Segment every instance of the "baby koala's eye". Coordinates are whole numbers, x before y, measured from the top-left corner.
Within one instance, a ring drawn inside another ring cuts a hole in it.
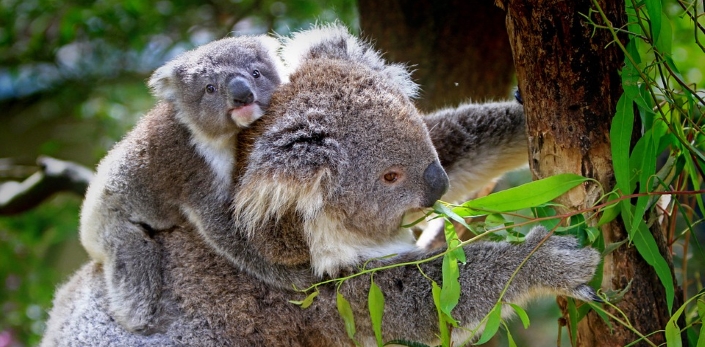
[[[216,87],[214,85],[210,84],[209,83],[206,87],[206,92],[210,94],[214,93],[216,91]]]
[[[255,78],[259,78],[261,75],[260,71],[255,69],[254,71],[253,69],[252,76]]]

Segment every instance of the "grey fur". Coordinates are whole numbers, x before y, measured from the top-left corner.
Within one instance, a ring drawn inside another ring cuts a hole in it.
[[[160,308],[162,281],[160,270],[161,247],[154,238],[155,233],[163,232],[188,222],[197,225],[205,237],[229,231],[231,222],[228,211],[232,193],[232,173],[234,166],[235,137],[242,128],[261,116],[268,105],[274,88],[280,84],[284,75],[283,66],[277,56],[278,41],[269,36],[224,38],[185,53],[155,71],[149,82],[157,98],[162,100],[122,141],[118,143],[100,163],[97,175],[88,190],[81,217],[81,241],[92,258],[103,263],[110,309],[116,320],[132,331],[150,333],[164,329],[170,318]]]
[[[42,346],[117,345],[148,346],[352,346],[336,308],[336,287],[332,284],[319,286],[320,293],[310,308],[303,310],[289,302],[306,296],[292,289],[292,283],[301,288],[319,280],[351,273],[371,259],[392,253],[397,256],[369,262],[367,268],[430,257],[434,254],[416,248],[400,224],[404,214],[425,207],[440,196],[449,182],[437,167],[439,160],[431,138],[440,143],[456,136],[468,136],[464,153],[448,149],[439,151],[449,170],[465,161],[480,161],[484,127],[470,125],[474,112],[460,112],[437,116],[439,125],[430,131],[410,101],[406,81],[387,78],[374,64],[347,54],[350,44],[368,47],[348,34],[342,45],[330,45],[330,29],[312,29],[324,44],[309,40],[304,45],[317,52],[298,61],[290,82],[276,90],[266,116],[240,133],[236,174],[239,181],[234,200],[235,230],[206,240],[189,223],[154,236],[164,254],[160,269],[165,282],[163,308],[174,322],[164,332],[145,337],[128,332],[110,318],[101,266],[94,262],[85,266],[57,294]],[[465,246],[468,262],[460,268],[462,295],[453,315],[465,326],[472,328],[491,310],[515,269],[537,248],[509,285],[503,301],[522,304],[536,295],[554,293],[591,301],[592,290],[584,284],[592,278],[600,258],[598,252],[590,248],[579,249],[575,238],[549,236],[543,228],[534,229],[522,244],[479,242]],[[423,274],[414,266],[397,267],[375,273],[374,280],[385,293],[384,340],[403,338],[429,343],[437,343],[437,318],[428,277],[441,282],[441,259],[422,264]],[[376,345],[367,312],[368,275],[349,280],[338,289],[351,303],[357,326],[357,339],[364,345]],[[450,124],[463,124],[474,133],[455,132]],[[497,146],[512,146],[514,142],[488,139]],[[391,171],[401,175],[395,182],[386,182]],[[491,127],[493,136],[503,136],[502,127]],[[295,38],[286,45],[297,45]],[[500,157],[508,151],[498,150]]]

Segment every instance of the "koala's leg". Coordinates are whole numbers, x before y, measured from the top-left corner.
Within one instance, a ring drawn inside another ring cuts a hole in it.
[[[525,166],[528,162],[528,151],[524,112],[522,105],[516,102],[498,102],[500,103],[465,104],[458,107],[437,111],[424,117],[439,158],[450,179],[450,189],[442,199],[446,201],[459,202],[470,193],[483,187],[506,172]]]
[[[168,324],[165,315],[160,314],[161,308],[160,301],[162,294],[162,284],[161,265],[162,253],[159,245],[152,237],[154,232],[149,225],[130,222],[125,219],[106,227],[116,236],[108,244],[108,256],[104,264],[104,272],[106,277],[107,291],[110,312],[118,322],[128,330],[142,334],[150,334],[164,331]]]
[[[533,230],[522,244],[514,245],[504,242],[477,242],[465,247],[467,262],[460,266],[461,297],[452,314],[465,328],[474,329],[498,302],[500,294],[509,282],[508,288],[501,300],[506,303],[524,304],[536,295],[561,294],[584,300],[595,300],[594,291],[586,284],[593,276],[600,259],[599,253],[591,248],[579,248],[576,238],[553,236],[548,238],[539,246],[547,235],[546,230],[540,227]],[[437,315],[432,294],[431,284],[427,276],[442,285],[442,258],[420,265],[425,275],[421,274],[416,266],[399,267],[380,271],[374,274],[373,280],[382,290],[385,296],[385,313],[383,321],[384,340],[403,339],[432,343],[436,340],[438,330]],[[374,337],[368,318],[367,298],[370,280],[366,275],[347,280],[340,288],[340,292],[353,306],[360,339]],[[325,308],[335,312],[335,289],[320,297]],[[431,254],[402,255],[392,262],[401,262],[429,257]],[[461,342],[468,338],[463,329],[454,329],[454,339]],[[512,274],[537,246],[538,249],[521,268],[510,282]],[[371,268],[386,264],[390,261],[376,261],[365,266]],[[508,309],[502,311],[505,318],[511,315]],[[480,328],[475,338],[482,333]]]

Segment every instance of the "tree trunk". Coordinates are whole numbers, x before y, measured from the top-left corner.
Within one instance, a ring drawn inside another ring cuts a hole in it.
[[[509,96],[514,72],[512,58],[504,20],[505,14],[489,0],[477,1],[455,0],[438,1],[426,0],[390,0],[386,1],[358,0],[362,36],[372,38],[377,48],[386,53],[385,58],[391,61],[410,64],[415,81],[421,85],[422,91],[416,105],[426,112],[440,107],[453,106],[468,100],[483,101],[487,99],[504,99]]]
[[[614,176],[611,159],[609,129],[618,99],[622,92],[619,73],[623,60],[623,55],[607,30],[594,29],[581,14],[589,14],[596,23],[604,23],[599,14],[590,12],[593,3],[583,0],[554,1],[532,0],[506,0],[503,5],[507,10],[507,24],[520,89],[524,98],[529,142],[530,167],[534,178],[538,179],[561,173],[576,173],[596,180],[599,184],[588,182],[564,195],[558,202],[564,205],[565,211],[573,211],[592,206],[606,192],[614,188]],[[617,305],[636,329],[644,335],[664,328],[669,318],[664,290],[653,268],[644,261],[635,248],[625,244],[604,259],[603,290],[619,290],[627,287],[631,281],[630,289]],[[577,346],[623,346],[639,338],[628,329],[613,320],[614,332],[592,311],[578,325]],[[625,25],[624,3],[620,1],[599,0],[599,4],[615,28]],[[624,240],[627,236],[621,220],[616,220],[602,228],[606,244]],[[649,337],[658,344],[665,341],[662,333]],[[558,299],[565,318],[567,317],[566,300]],[[663,244],[664,236],[656,231],[653,236]]]

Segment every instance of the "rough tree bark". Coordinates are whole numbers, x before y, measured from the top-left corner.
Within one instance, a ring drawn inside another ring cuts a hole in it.
[[[519,86],[524,98],[529,142],[530,167],[534,178],[542,178],[561,173],[575,173],[597,180],[606,192],[615,187],[610,150],[609,129],[618,99],[622,91],[618,72],[623,62],[623,56],[616,44],[610,44],[612,38],[607,30],[594,30],[580,14],[589,14],[592,3],[586,0],[549,1],[539,0],[505,0],[502,5],[507,11],[507,26],[512,47]],[[645,334],[663,329],[669,319],[664,290],[653,268],[642,259],[634,247],[623,245],[604,259],[603,289],[621,290],[631,281],[631,288],[617,305],[637,330]],[[593,311],[578,324],[578,346],[623,346],[637,339],[637,335],[614,321],[614,333]],[[598,184],[589,182],[569,192],[559,200],[568,212],[592,206],[603,193]],[[599,5],[616,28],[625,24],[624,3],[620,1],[599,0]],[[616,220],[602,228],[606,244],[624,240],[627,236],[621,220]],[[655,334],[650,339],[658,344],[664,342],[663,334]],[[559,299],[563,315],[567,317],[565,300]],[[591,13],[596,23],[604,23],[597,13]],[[656,231],[654,237],[663,243],[664,236]]]
[[[440,107],[451,106],[468,100],[483,101],[490,99],[505,99],[509,96],[514,71],[510,48],[504,21],[504,12],[495,6],[492,0],[473,1],[459,0],[433,1],[429,0],[388,0],[384,1],[358,0],[362,36],[372,38],[376,47],[386,53],[385,59],[412,65],[414,80],[421,85],[422,93],[416,104],[423,111],[431,111]]]

